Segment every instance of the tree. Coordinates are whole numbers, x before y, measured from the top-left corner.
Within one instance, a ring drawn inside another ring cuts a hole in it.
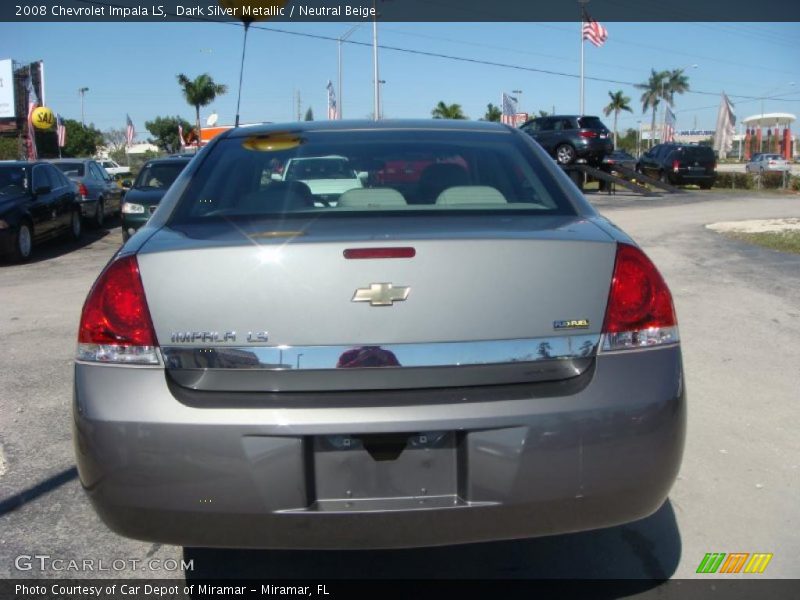
[[[468,118],[463,112],[461,105],[455,104],[447,105],[441,100],[431,112],[432,117],[435,119],[447,119],[464,120]]]
[[[78,120],[64,119],[63,123],[66,130],[66,144],[61,150],[62,157],[96,157],[98,147],[103,146],[103,133],[90,124],[85,127]],[[59,155],[55,128],[49,131],[37,132],[36,138],[38,154],[43,158],[53,158]]]
[[[603,109],[604,114],[607,116],[613,112],[614,114],[614,123],[613,127],[614,139],[614,144],[617,148],[617,123],[619,111],[625,110],[632,113],[632,109],[629,104],[630,102],[630,98],[625,96],[623,92],[620,90],[612,93],[610,90],[608,93],[610,100],[609,104]]]
[[[310,107],[309,107],[306,112],[304,118],[305,121],[314,121],[314,117],[312,108]]]
[[[497,122],[501,122],[502,113],[501,109],[491,103],[489,103],[485,114],[483,118],[486,121]]]
[[[615,148],[626,151],[636,156],[637,152],[637,148],[638,130],[633,128],[627,128],[624,133],[619,136],[618,143],[615,143]]]
[[[659,103],[663,96],[664,90],[669,73],[665,71],[656,71],[652,68],[650,78],[645,82],[634,86],[644,91],[641,97],[643,115],[648,109],[652,109],[652,114],[650,134],[650,147],[654,146],[656,112]]]
[[[22,151],[20,138],[16,137],[4,137],[0,137],[0,160],[15,160],[19,159]]]
[[[176,152],[180,149],[179,128],[179,124],[186,133],[191,129],[190,123],[178,116],[168,116],[164,117],[157,117],[152,121],[145,122],[145,127],[153,137],[149,142],[157,146],[165,152],[170,153]]]
[[[670,107],[674,106],[674,94],[683,94],[689,90],[688,76],[685,74],[683,69],[676,69],[671,71],[665,72],[666,79],[664,87],[664,100],[668,103]]]
[[[546,117],[550,115],[551,114],[547,111],[543,110],[539,110],[538,112],[538,116],[541,117]]]
[[[185,99],[188,104],[195,107],[196,113],[196,127],[199,134],[201,129],[200,118],[200,107],[209,105],[219,95],[224,95],[227,91],[227,86],[223,84],[217,84],[208,73],[204,73],[192,80],[182,73],[177,75],[177,80],[182,89],[183,94]]]
[[[127,144],[127,134],[126,129],[121,128],[117,129],[112,128],[103,132],[103,140],[105,145],[108,149],[109,153],[116,152],[124,148]]]

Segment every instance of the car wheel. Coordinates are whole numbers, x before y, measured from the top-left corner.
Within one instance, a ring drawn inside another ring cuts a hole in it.
[[[671,185],[670,178],[669,180],[669,176],[666,171],[662,171],[660,174],[659,178],[662,183],[669,185]]]
[[[576,151],[571,145],[567,144],[563,144],[558,146],[555,150],[556,158],[557,162],[562,165],[568,165],[575,161],[576,155]]]
[[[33,234],[31,226],[29,222],[23,221],[20,225],[14,237],[14,243],[12,253],[12,257],[15,261],[20,262],[26,261],[31,257],[33,248]]]
[[[129,233],[124,229],[124,225],[123,224],[122,237],[123,243],[127,242],[130,238],[131,237]]]
[[[80,210],[73,210],[71,217],[69,236],[73,241],[77,241],[81,238],[83,230],[82,225],[82,219]]]
[[[710,182],[703,182],[699,184],[699,187],[703,190],[710,190],[712,187],[712,183]]]
[[[98,229],[103,227],[105,220],[104,207],[104,203],[102,199],[99,199],[97,203],[94,220],[93,221],[93,226]]]

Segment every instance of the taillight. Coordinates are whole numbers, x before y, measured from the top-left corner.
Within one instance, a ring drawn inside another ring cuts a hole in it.
[[[579,137],[586,138],[594,138],[598,137],[598,133],[597,133],[593,131],[579,131],[578,133]]]
[[[116,259],[106,267],[92,288],[84,304],[79,328],[77,360],[109,363],[142,364],[158,364],[157,343],[135,256],[131,255]]]
[[[84,183],[79,183],[78,186],[78,192],[84,199],[88,197],[89,193],[87,188]]]
[[[653,263],[639,248],[626,244],[618,244],[615,264],[604,324],[602,349],[606,351],[630,349],[679,342],[677,322],[669,289]]]
[[[678,160],[673,160],[672,166],[673,172],[677,173],[679,170],[679,168],[680,164]]]

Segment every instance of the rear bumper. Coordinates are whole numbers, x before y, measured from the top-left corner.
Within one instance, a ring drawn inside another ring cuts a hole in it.
[[[389,405],[368,401],[369,393],[360,392],[333,404],[322,395],[317,405],[292,407],[292,393],[277,403],[267,400],[259,407],[189,406],[170,391],[163,370],[78,364],[75,372],[74,435],[80,479],[99,515],[113,531],[138,539],[190,546],[289,548],[353,548],[422,546],[530,537],[610,526],[648,516],[662,505],[678,471],[683,450],[686,408],[679,346],[599,356],[591,370],[567,383],[496,386],[454,401],[440,391],[422,391]],[[372,434],[447,432],[440,445],[409,445],[394,459],[376,460],[358,445]]]

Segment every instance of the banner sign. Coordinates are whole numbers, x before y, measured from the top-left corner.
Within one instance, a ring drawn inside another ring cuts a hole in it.
[[[15,118],[16,114],[15,107],[14,82],[13,75],[13,67],[11,59],[0,60],[0,118]]]

